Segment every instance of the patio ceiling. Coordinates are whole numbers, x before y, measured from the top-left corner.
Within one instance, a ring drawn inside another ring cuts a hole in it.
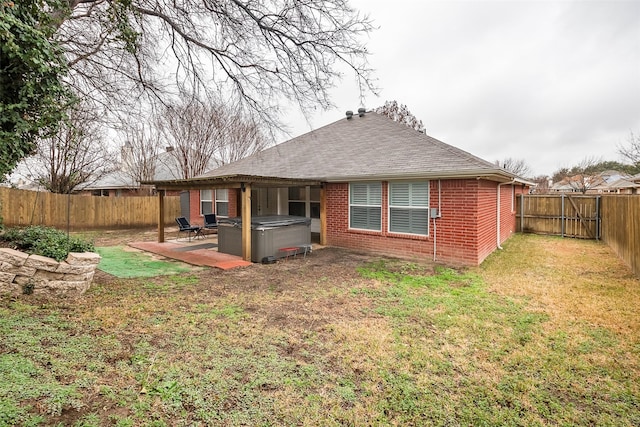
[[[205,189],[228,188],[241,188],[245,186],[258,187],[282,187],[297,186],[320,185],[322,181],[316,180],[273,177],[269,177],[254,175],[228,175],[226,176],[204,177],[199,177],[188,179],[167,180],[159,181],[144,181],[140,184],[154,185],[157,190],[192,190]]]

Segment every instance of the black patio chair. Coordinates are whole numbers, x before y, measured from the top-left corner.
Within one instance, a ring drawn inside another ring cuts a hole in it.
[[[203,237],[202,232],[202,227],[198,226],[192,226],[186,218],[187,217],[179,217],[175,219],[179,227],[179,233],[187,233],[189,242],[190,241],[193,233],[193,238],[199,237]]]
[[[204,217],[204,228],[205,230],[209,230],[217,232],[218,226],[216,215],[216,214],[211,213],[213,214],[205,214]]]

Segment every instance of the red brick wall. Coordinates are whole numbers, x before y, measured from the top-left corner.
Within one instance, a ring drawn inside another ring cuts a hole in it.
[[[193,225],[197,225],[204,226],[204,218],[200,212],[200,190],[190,190],[190,223]],[[228,189],[228,201],[229,217],[234,217],[239,216],[239,207],[237,204],[238,194],[239,190],[233,189]],[[214,211],[215,209],[215,199],[214,202]]]
[[[238,203],[240,195],[240,189],[228,189],[228,215],[230,218],[240,216],[240,207]]]
[[[204,218],[200,213],[200,190],[190,190],[189,199],[189,208],[190,216],[189,220],[191,225],[196,225],[203,226],[204,222]]]
[[[486,257],[496,249],[497,245],[497,188],[498,182],[484,181],[478,181],[479,185],[478,202],[479,215],[478,220],[478,247],[476,264],[480,264]],[[501,205],[505,206],[505,186],[501,186]],[[504,215],[504,210],[501,215]]]
[[[438,207],[438,196],[440,200],[441,212],[442,217],[436,220],[436,259],[444,262],[468,265],[477,265],[477,236],[479,212],[478,207],[478,194],[479,180],[440,180],[440,188],[438,192],[438,180],[432,181],[430,203],[432,207]]]
[[[378,251],[393,255],[427,257],[433,259],[434,237],[436,241],[436,260],[447,263],[466,265],[478,265],[496,248],[497,238],[496,227],[497,183],[484,180],[468,179],[470,180],[441,180],[439,188],[437,179],[431,182],[430,205],[433,209],[440,206],[442,217],[436,220],[435,234],[433,220],[429,221],[429,237],[396,234],[387,232],[388,216],[387,182],[383,182],[382,231],[378,232],[372,231],[349,230],[348,183],[337,183],[327,184],[327,243],[330,245]],[[515,214],[511,209],[512,185],[503,185],[501,189],[501,240],[505,241],[515,229]]]
[[[464,180],[432,180],[430,187],[430,207],[441,209],[441,218],[437,219],[435,233],[433,219],[429,224],[429,236],[406,235],[388,232],[388,185],[384,181],[382,187],[382,232],[349,230],[349,183],[327,183],[327,244],[336,246],[382,252],[390,255],[425,257],[433,260],[434,236],[436,241],[436,260],[444,263],[463,265],[478,265],[497,248],[497,218],[496,214],[497,202],[497,183],[485,180],[468,179]],[[500,239],[502,244],[515,230],[515,205],[512,201],[514,196],[511,183],[500,187],[501,201]],[[200,213],[200,192],[193,189],[190,193],[190,203],[191,223],[202,225],[203,219]],[[239,190],[229,189],[229,217],[239,216],[238,196]],[[514,194],[519,194],[527,190],[517,184]]]

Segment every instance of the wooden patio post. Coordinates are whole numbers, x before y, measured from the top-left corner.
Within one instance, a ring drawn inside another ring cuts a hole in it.
[[[158,242],[161,243],[165,242],[164,229],[164,200],[165,190],[158,190],[158,201],[159,205],[158,212]]]
[[[251,188],[250,184],[243,184],[241,188],[242,196],[242,213],[241,217],[242,221],[242,254],[245,261],[251,262],[251,255],[252,251],[251,244]]]
[[[327,244],[327,211],[326,188],[326,184],[322,183],[320,190],[320,244],[324,246]]]

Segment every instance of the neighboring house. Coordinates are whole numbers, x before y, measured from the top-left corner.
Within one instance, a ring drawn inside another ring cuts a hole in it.
[[[611,194],[640,194],[640,179],[637,174],[634,180],[634,177],[624,178],[615,181],[608,185],[604,192]]]
[[[584,175],[580,174],[562,179],[562,180],[552,185],[550,191],[553,193],[573,193],[596,194],[638,194],[638,186],[628,174],[613,170],[609,170],[593,175]]]
[[[158,190],[191,189],[191,220],[196,224],[204,210],[213,209],[220,216],[236,216],[242,213],[244,225],[252,215],[297,215],[310,217],[322,244],[357,249],[377,251],[392,255],[432,258],[442,262],[463,265],[478,265],[515,231],[515,196],[526,192],[532,184],[491,163],[373,112],[358,113],[233,163],[228,164],[189,180],[166,180],[152,182]],[[251,242],[243,233],[243,251]],[[160,229],[159,241],[164,241],[164,230]],[[246,260],[249,252],[243,252]]]
[[[155,193],[152,186],[146,185],[142,185],[133,178],[133,174],[128,172],[125,166],[127,162],[123,161],[120,169],[105,175],[95,181],[81,185],[76,191],[77,193],[87,195],[114,197],[131,196],[147,196]],[[166,151],[157,155],[155,159],[154,175],[153,180],[167,180],[180,179],[182,175],[180,164],[173,153],[172,147],[167,147]],[[126,148],[123,148],[122,156],[126,156]],[[178,193],[173,193],[173,195],[178,195]]]
[[[82,195],[87,195],[111,197],[133,196],[137,196],[141,194],[140,185],[124,172],[118,170],[107,174],[92,182],[79,185],[76,189],[75,193]],[[145,195],[150,195],[148,191]]]

